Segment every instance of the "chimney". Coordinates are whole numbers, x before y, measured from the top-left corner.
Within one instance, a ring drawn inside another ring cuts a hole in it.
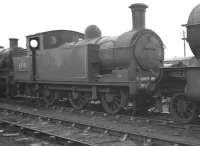
[[[132,30],[135,31],[140,30],[145,28],[145,12],[147,7],[148,9],[148,6],[142,3],[135,3],[137,4],[133,4],[130,6],[128,7],[131,9],[132,13],[132,24],[133,22],[132,26],[133,24],[132,28],[133,26]]]
[[[17,48],[18,46],[18,39],[16,38],[11,38],[9,39],[10,47],[11,48]]]

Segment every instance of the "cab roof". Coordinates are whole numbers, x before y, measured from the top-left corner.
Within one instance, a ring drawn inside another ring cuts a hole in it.
[[[84,37],[84,34],[76,31],[68,30],[53,30],[49,31],[41,32],[26,36],[27,37],[31,37],[43,35],[54,33],[72,33],[77,34],[83,37]]]

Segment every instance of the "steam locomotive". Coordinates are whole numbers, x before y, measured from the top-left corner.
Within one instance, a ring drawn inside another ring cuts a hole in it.
[[[154,31],[145,28],[145,12],[147,5],[139,3],[130,6],[132,13],[133,23],[133,27],[131,31],[123,33],[122,35],[114,37],[102,37],[100,29],[94,25],[87,27],[84,34],[78,32],[67,30],[60,30],[44,32],[31,35],[26,37],[27,46],[25,50],[18,47],[16,39],[10,39],[10,54],[5,58],[10,58],[10,69],[1,74],[10,74],[9,78],[1,78],[1,85],[7,84],[2,89],[7,94],[13,94],[8,96],[23,97],[40,98],[44,100],[46,104],[51,105],[58,99],[67,99],[75,109],[81,109],[89,103],[101,103],[106,112],[114,114],[125,108],[132,108],[134,113],[147,110],[154,102],[153,96],[157,78],[159,77],[160,67],[162,67],[164,58],[164,52],[163,43],[159,36]]]
[[[0,53],[0,91],[8,97],[21,97],[37,99],[42,99],[49,107],[57,100],[68,100],[74,108],[79,110],[85,107],[89,104],[101,103],[102,106],[107,113],[114,114],[124,109],[132,110],[133,114],[143,113],[153,106],[163,96],[171,96],[170,105],[171,112],[175,119],[182,122],[189,122],[198,116],[198,109],[196,102],[200,93],[196,87],[199,87],[200,82],[198,78],[199,67],[163,67],[164,55],[164,46],[162,41],[158,35],[153,31],[145,28],[145,13],[147,5],[139,3],[130,5],[132,13],[133,26],[132,30],[115,37],[102,37],[100,29],[96,25],[91,25],[87,27],[84,34],[75,31],[67,30],[58,30],[39,33],[32,35],[26,37],[27,46],[26,49],[18,47],[17,39],[10,39],[10,48],[5,52]],[[196,57],[199,58],[198,47],[199,44],[197,40],[199,30],[198,25],[192,26],[189,19],[187,26],[188,32],[188,41]]]
[[[171,98],[169,105],[170,103],[170,112],[174,118],[174,119],[183,123],[188,123],[198,118],[200,110],[199,106],[200,104],[199,100],[200,94],[199,88],[200,86],[200,79],[199,75],[200,71],[200,64],[199,57],[200,59],[199,49],[200,45],[199,41],[200,33],[200,26],[199,28],[200,20],[200,5],[197,5],[192,11],[188,19],[188,21],[186,25],[185,24],[187,31],[187,41],[195,57],[192,57],[190,61],[189,59],[189,64],[185,65],[181,64],[180,62],[178,66],[171,67],[161,68],[161,72],[160,77],[161,79],[159,83],[160,93],[165,96],[170,96]]]

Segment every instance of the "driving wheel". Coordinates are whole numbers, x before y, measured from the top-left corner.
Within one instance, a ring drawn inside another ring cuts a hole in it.
[[[197,118],[198,116],[197,107],[196,103],[188,99],[187,99],[185,95],[181,93],[177,93],[179,94],[175,94],[172,98],[170,102],[170,111],[173,118],[177,121],[183,123],[187,123],[191,122]]]
[[[74,109],[79,110],[83,108],[88,104],[89,100],[89,94],[82,92],[75,91],[73,92],[72,93],[69,98],[70,103]]]
[[[47,106],[50,106],[54,104],[56,100],[55,92],[53,91],[45,90],[44,96],[42,97],[44,102]]]
[[[105,93],[104,96],[101,97],[101,99],[102,105],[105,111],[110,114],[115,114],[119,112],[124,106],[126,102],[127,98],[127,95],[126,97],[124,93],[123,95],[123,92],[118,91],[114,91],[110,93]]]

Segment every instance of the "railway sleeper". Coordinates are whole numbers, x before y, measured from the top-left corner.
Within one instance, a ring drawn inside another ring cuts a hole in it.
[[[37,120],[41,123],[44,123],[41,121],[45,120],[48,124],[48,122],[52,123],[51,122],[55,123],[56,126],[62,125],[66,125],[68,127],[81,129],[80,130],[83,135],[88,135],[88,133],[92,132],[96,132],[101,134],[102,135],[107,135],[116,136],[121,141],[126,140],[124,141],[130,140],[130,139],[134,141],[133,139],[143,139],[142,141],[144,145],[147,143],[153,144],[155,143],[157,144],[160,140],[160,145],[164,143],[168,146],[174,145],[187,146],[191,146],[195,145],[196,146],[196,144],[191,144],[193,143],[197,143],[197,139],[193,138],[192,142],[191,139],[188,141],[184,140],[184,141],[180,140],[182,136],[182,134],[186,135],[190,135],[190,131],[189,133],[184,133],[189,129],[194,126],[189,126],[189,128],[185,127],[181,127],[180,125],[172,124],[173,125],[167,124],[161,125],[159,126],[170,127],[176,130],[173,130],[177,132],[173,133],[173,139],[169,134],[169,137],[162,137],[162,135],[157,136],[152,133],[153,131],[149,130],[152,132],[148,133],[145,129],[142,129],[146,126],[142,126],[139,131],[134,133],[130,133],[127,131],[119,130],[121,131],[112,128],[114,125],[109,128],[105,128],[104,126],[100,127],[99,128],[99,124],[95,125],[98,123],[92,125],[91,122],[87,121],[87,125],[83,120],[79,119],[77,123],[77,119],[73,121],[72,117],[67,117],[71,120],[67,121],[63,119],[61,123],[56,121],[61,121],[54,116],[52,117],[45,114],[43,116],[40,111],[37,111],[34,115],[36,117],[38,116],[37,112],[38,113],[40,113],[39,116],[39,120]],[[30,111],[26,108],[14,108],[13,106],[13,110],[18,109],[17,111],[17,115],[21,116],[20,117],[24,115],[25,114],[20,114],[20,112],[24,112],[31,115],[30,117],[34,117],[33,116],[33,110],[30,109]],[[146,122],[147,125],[152,125],[156,124],[154,119],[149,123],[144,119],[140,119],[136,117],[135,116],[135,120],[133,122],[133,130],[134,128],[134,123],[141,123]],[[82,114],[82,116],[86,114],[87,116],[87,111],[84,112],[86,113],[80,113],[80,114],[75,112],[70,114],[73,114],[73,116],[78,116],[79,118]],[[26,124],[25,127],[29,126],[37,128],[37,132],[38,130],[40,134],[41,130],[39,131],[40,126],[35,126]],[[110,115],[109,115],[104,118],[106,119],[111,119]],[[11,118],[15,117],[13,116],[14,112],[8,112],[11,113]],[[126,117],[121,116],[118,118],[122,118],[126,121]],[[12,110],[10,109],[12,108],[7,105],[5,109],[9,109]],[[23,123],[20,122],[18,123],[12,123],[12,125],[18,124]],[[52,129],[48,127],[48,133]],[[142,130],[145,130],[146,132],[142,134]],[[9,118],[9,114],[4,114]],[[25,117],[20,119],[22,119],[26,121]],[[183,139],[186,139],[185,135]],[[159,124],[159,120],[158,122],[157,126]],[[58,128],[56,130],[60,131]],[[182,130],[180,132],[180,129],[184,129]],[[160,138],[155,138],[158,136]],[[118,122],[120,120],[118,119],[117,119]],[[38,118],[35,118],[33,119],[38,119]],[[90,117],[87,118],[91,119]],[[171,140],[174,139],[175,141]],[[44,125],[41,126],[44,127]],[[2,105],[1,108],[3,107]],[[15,120],[18,121],[20,120]],[[162,122],[161,120],[160,123]],[[193,128],[196,129],[198,128]]]

